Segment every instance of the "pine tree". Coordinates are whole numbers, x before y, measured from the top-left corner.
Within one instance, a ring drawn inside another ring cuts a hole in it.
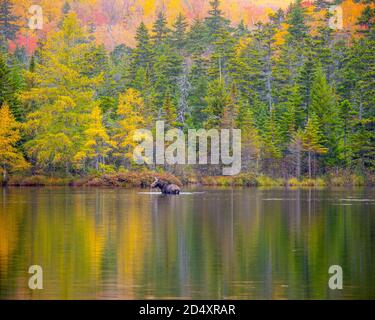
[[[0,167],[2,171],[2,184],[6,184],[8,180],[8,173],[11,172],[28,168],[28,164],[25,160],[22,153],[17,149],[16,145],[20,141],[21,137],[20,132],[20,125],[15,119],[11,112],[7,104],[2,104],[0,107]]]
[[[269,18],[271,23],[278,27],[284,22],[285,18],[285,14],[283,10],[284,9],[279,8],[276,12],[270,15]]]
[[[19,17],[13,14],[13,4],[11,0],[0,0],[0,46],[6,45],[8,40],[14,40],[17,33],[19,29],[18,23],[20,19]]]
[[[348,167],[350,166],[352,158],[352,138],[353,122],[355,115],[355,113],[349,101],[345,100],[340,103],[339,108],[339,123],[342,134],[342,137],[340,137],[342,140],[341,152],[343,161],[345,166]]]
[[[375,122],[374,118],[369,118],[355,121],[353,125],[352,147],[353,155],[353,161],[357,168],[363,172],[369,169],[372,171],[374,170],[375,162]]]
[[[280,50],[277,55],[275,73],[275,100],[279,102],[285,102],[298,81],[298,77],[304,64],[307,55],[305,49],[311,47],[311,40],[309,34],[309,28],[307,24],[307,16],[301,0],[297,0],[290,5],[285,18],[285,22],[287,27],[287,31],[280,45]]]
[[[274,160],[280,159],[282,155],[280,145],[281,147],[281,142],[280,129],[277,122],[275,109],[267,117],[265,121],[264,128],[262,134],[263,147],[262,154],[262,158],[271,162]]]
[[[291,3],[289,7],[287,16],[286,21],[289,25],[288,30],[288,35],[289,41],[296,43],[300,42],[305,40],[308,35],[309,30],[306,24],[306,14],[305,10],[302,5],[302,0],[295,0],[295,2]]]
[[[293,132],[291,141],[289,147],[289,151],[294,157],[295,173],[296,179],[300,179],[301,175],[302,159],[303,144],[304,134],[303,130],[299,128],[299,129]]]
[[[176,21],[174,22],[172,32],[171,39],[171,43],[173,47],[179,49],[177,50],[181,50],[185,48],[187,41],[187,30],[188,24],[186,20],[186,18],[181,12],[177,17]]]
[[[363,27],[363,29],[359,31],[360,33],[364,34],[367,38],[371,40],[375,40],[375,1],[373,0],[355,0],[353,1],[361,3],[365,5],[366,5],[359,18],[357,24]]]
[[[182,66],[182,70],[180,75],[179,75],[177,83],[178,85],[178,121],[181,125],[185,124],[186,125],[185,121],[191,114],[191,110],[189,104],[189,99],[191,88],[191,84],[189,78],[189,69],[188,62],[185,58],[185,60]]]
[[[188,97],[188,104],[191,110],[190,118],[189,120],[193,126],[197,128],[201,128],[205,120],[205,115],[204,111],[207,107],[207,100],[206,98],[209,85],[207,74],[207,60],[203,58],[197,58],[194,62],[190,74],[189,81],[191,85],[190,93]]]
[[[228,93],[223,80],[218,79],[211,82],[209,86],[206,98],[207,106],[203,111],[206,117],[205,126],[208,128],[221,128],[221,123],[225,108],[230,104],[230,96]]]
[[[10,108],[12,113],[17,120],[21,120],[23,117],[22,107],[17,95],[20,91],[21,87],[20,79],[16,72],[17,72],[16,67],[10,68],[8,65],[5,56],[0,54],[0,105],[7,103]]]
[[[137,29],[135,38],[137,43],[134,50],[132,67],[134,72],[141,67],[145,69],[150,68],[151,58],[151,50],[150,37],[146,25],[142,22]]]
[[[174,105],[172,97],[170,91],[167,91],[165,96],[163,105],[162,110],[162,120],[164,120],[166,124],[166,128],[174,128],[178,125],[177,122],[177,113],[175,105]]]
[[[239,103],[238,105],[237,89],[235,83],[232,83],[226,106],[224,108],[222,117],[221,122],[221,127],[225,129],[235,129],[238,121],[240,110]]]
[[[62,13],[65,15],[69,13],[71,9],[71,7],[69,3],[70,2],[65,2],[62,9]]]
[[[210,63],[208,71],[209,75],[212,80],[219,78],[228,83],[229,79],[230,60],[233,59],[234,53],[234,39],[228,30],[222,27],[218,32],[214,41],[213,42],[213,52],[210,58]]]
[[[189,31],[187,35],[187,50],[190,55],[195,59],[199,57],[201,58],[202,53],[206,51],[207,51],[208,33],[208,28],[206,24],[202,21],[198,19],[197,19],[195,20],[194,20]]]
[[[279,118],[279,122],[280,132],[282,139],[282,144],[285,149],[289,144],[293,138],[295,133],[296,133],[297,129],[305,125],[305,114],[302,105],[302,99],[299,88],[296,84],[287,102],[278,106],[277,113]]]
[[[249,34],[249,30],[247,26],[244,21],[245,20],[241,20],[237,27],[235,31],[235,35],[237,39],[243,38]]]
[[[318,117],[323,133],[326,138],[326,144],[329,149],[325,164],[333,166],[338,164],[340,157],[339,139],[338,138],[339,134],[338,127],[339,129],[338,120],[338,111],[334,93],[331,87],[327,82],[326,77],[321,66],[317,66],[311,91],[311,111]]]
[[[314,61],[312,55],[309,53],[308,57],[303,66],[297,80],[298,86],[302,100],[301,102],[307,118],[309,114],[311,104],[312,94],[312,88],[314,80],[315,72],[316,61]]]
[[[312,161],[313,157],[317,154],[324,154],[328,152],[328,149],[323,146],[324,139],[323,138],[323,134],[321,130],[320,125],[319,119],[315,113],[311,111],[303,136],[303,150],[307,152],[308,156],[308,170],[309,178],[313,177],[312,176]]]
[[[259,164],[261,153],[261,139],[260,134],[258,130],[255,125],[254,116],[252,112],[249,108],[245,108],[241,113],[240,119],[238,123],[240,130],[241,128],[242,152],[242,166],[244,170],[249,170],[253,167],[257,172],[259,168]]]
[[[170,32],[170,30],[167,25],[167,21],[165,15],[163,11],[160,11],[157,16],[157,18],[155,22],[154,23],[152,31],[153,31],[153,35],[152,38],[155,44],[159,44],[164,42],[167,38]]]
[[[153,68],[151,78],[152,84],[155,94],[155,100],[157,109],[160,111],[162,107],[164,98],[168,90],[170,91],[174,98],[177,98],[178,88],[178,80],[180,75],[182,71],[182,65],[183,61],[181,56],[175,50],[171,49],[170,45],[166,43],[155,47],[154,46],[153,55]]]
[[[208,15],[205,20],[206,25],[207,25],[209,37],[210,37],[211,41],[214,41],[218,34],[220,30],[224,28],[225,30],[229,25],[229,21],[223,17],[223,14],[220,8],[220,0],[211,0],[210,3],[211,8],[208,12]]]

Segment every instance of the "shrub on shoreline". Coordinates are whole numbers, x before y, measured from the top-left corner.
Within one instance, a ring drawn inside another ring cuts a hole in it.
[[[112,174],[91,175],[80,177],[59,177],[38,175],[30,176],[11,176],[8,185],[11,186],[62,186],[85,187],[114,187],[137,188],[149,188],[155,177],[180,186],[187,185],[197,185],[217,187],[322,187],[347,187],[370,186],[375,186],[375,175],[369,174],[362,176],[351,173],[328,174],[326,177],[312,179],[306,178],[298,179],[293,177],[288,179],[274,178],[264,175],[257,175],[250,173],[245,173],[234,176],[202,176],[190,175],[178,177],[168,173],[161,173],[150,171],[145,171],[141,172],[120,172]]]

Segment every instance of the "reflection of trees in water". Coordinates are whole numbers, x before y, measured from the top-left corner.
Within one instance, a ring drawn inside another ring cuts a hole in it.
[[[348,206],[339,205],[339,199],[351,197],[371,198],[369,191],[281,190],[242,189],[208,191],[203,194],[180,196],[141,196],[135,191],[103,189],[91,190],[45,188],[41,189],[2,189],[0,201],[0,280],[1,297],[98,298],[192,297],[197,298],[317,298],[340,297],[340,293],[328,291],[328,267],[337,263],[344,268],[344,294],[359,297],[373,297],[375,293],[374,217],[371,213],[371,205],[359,202]],[[30,264],[39,264],[43,266],[46,286],[44,292],[31,292],[23,285],[27,283],[27,270]]]

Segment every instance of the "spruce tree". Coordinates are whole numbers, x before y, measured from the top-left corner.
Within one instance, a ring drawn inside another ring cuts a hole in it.
[[[292,42],[297,43],[305,40],[308,35],[309,30],[306,24],[306,13],[304,7],[303,9],[302,0],[296,0],[291,4],[290,4],[286,21],[289,25],[288,30],[288,40]]]
[[[239,122],[238,120],[238,125],[241,130],[242,150],[242,166],[244,170],[256,169],[254,170],[258,172],[261,152],[261,139],[259,131],[255,125],[254,117],[253,113],[250,108],[241,108]]]
[[[205,126],[208,128],[221,128],[221,123],[225,108],[229,105],[230,101],[230,96],[227,91],[224,81],[219,79],[217,79],[211,82],[210,82],[206,98],[207,106],[205,110],[203,110],[206,118]]]
[[[174,22],[172,31],[171,40],[172,45],[179,50],[181,50],[185,48],[187,41],[187,30],[188,24],[186,20],[186,17],[181,13],[179,13],[179,14],[175,22]]]
[[[17,94],[21,88],[21,85],[19,76],[14,65],[13,68],[8,66],[5,55],[0,55],[0,106],[6,103],[8,104],[11,111],[16,120],[21,120],[23,116],[23,113],[21,108],[21,104],[18,98],[17,99]]]
[[[142,22],[137,29],[135,38],[136,40],[136,47],[134,50],[133,59],[134,63],[133,68],[141,68],[139,67],[147,68],[150,66],[151,58],[151,52],[150,37],[146,25]]]
[[[328,152],[328,149],[324,147],[323,142],[324,142],[324,138],[319,119],[317,115],[313,112],[311,112],[303,135],[303,150],[307,152],[308,156],[308,170],[309,178],[313,177],[312,176],[312,161],[316,154],[324,154]]]
[[[339,141],[338,136],[340,135],[338,121],[338,109],[334,93],[332,88],[328,83],[322,67],[318,65],[314,78],[311,91],[311,110],[318,118],[320,122],[322,130],[327,140],[326,144],[329,150],[326,160],[326,164],[332,166],[338,165],[339,160],[341,156],[340,154]]]
[[[20,19],[19,17],[13,14],[13,4],[11,0],[0,0],[0,45],[6,45],[7,40],[14,40],[17,33],[20,27],[19,27],[18,23]]]
[[[214,41],[217,36],[219,32],[222,28],[226,28],[230,25],[228,20],[224,18],[223,13],[220,8],[220,4],[221,4],[220,0],[211,0],[210,3],[211,8],[208,12],[208,16],[205,18],[205,22],[207,26],[208,30],[209,38],[210,36],[211,41]]]
[[[358,19],[357,24],[363,27],[363,29],[358,31],[361,33],[365,35],[368,39],[375,40],[375,0],[354,0],[355,2],[364,4],[366,6],[365,7],[360,16]]]
[[[295,175],[297,179],[300,179],[302,170],[302,155],[303,145],[304,133],[303,131],[300,127],[299,129],[293,132],[291,141],[289,145],[289,152],[292,154],[295,167]]]
[[[153,25],[153,26],[152,30],[153,34],[152,38],[155,44],[159,44],[165,41],[170,33],[170,29],[169,29],[167,24],[167,20],[163,11],[160,11],[157,16],[157,18]]]

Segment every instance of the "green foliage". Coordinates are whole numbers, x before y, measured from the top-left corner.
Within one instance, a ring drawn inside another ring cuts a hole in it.
[[[18,68],[14,65],[8,65],[7,60],[5,55],[0,55],[0,106],[6,103],[8,104],[12,113],[16,117],[17,121],[22,119],[23,115],[22,107],[17,95],[21,89],[21,80],[19,76],[19,72]]]
[[[7,47],[7,41],[15,39],[16,34],[20,28],[18,25],[19,17],[13,14],[13,9],[14,5],[11,0],[0,0],[0,46],[4,46]]]
[[[375,99],[374,8],[372,0],[358,0],[366,5],[357,23],[361,26],[354,37],[337,33],[328,27],[329,14],[326,1],[317,1],[309,11],[301,0],[294,1],[285,12],[281,9],[271,14],[268,22],[256,22],[251,29],[242,22],[237,26],[226,19],[218,0],[212,0],[206,18],[194,20],[190,25],[181,13],[174,21],[167,21],[164,11],[158,11],[150,32],[143,22],[137,27],[135,48],[120,45],[109,52],[81,27],[79,21],[67,3],[62,7],[64,19],[54,31],[48,33],[32,57],[28,57],[24,48],[17,47],[14,53],[0,55],[0,104],[7,104],[16,120],[23,121],[23,134],[14,146],[20,153],[25,152],[35,171],[58,174],[98,173],[132,169],[133,131],[139,128],[151,128],[156,120],[165,120],[167,128],[237,128],[242,130],[243,169],[254,174],[269,174],[286,177],[295,176],[299,179],[289,184],[302,184],[303,176],[309,175],[306,185],[317,185],[314,176],[342,168],[362,173],[374,171],[375,145]],[[17,31],[15,16],[2,14],[0,20],[2,41],[13,39]],[[0,4],[0,12],[12,13],[10,1],[2,0]],[[233,185],[241,182],[223,179],[212,179],[212,183]],[[245,182],[253,185],[255,180],[254,175],[251,181]]]

